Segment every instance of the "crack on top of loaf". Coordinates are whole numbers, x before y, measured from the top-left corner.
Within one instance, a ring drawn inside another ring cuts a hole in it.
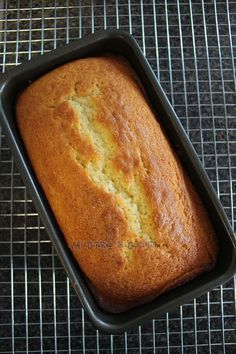
[[[45,107],[49,109],[53,109],[53,110],[57,108],[57,105],[55,104],[49,104],[44,106],[47,106]]]
[[[150,171],[147,165],[144,157],[143,156],[141,149],[139,149],[139,153],[140,159],[141,164],[144,171],[147,175],[150,175]]]
[[[71,146],[75,153],[75,159],[86,172],[89,178],[99,187],[104,191],[110,194],[115,198],[117,206],[125,219],[136,240],[144,240],[157,243],[155,235],[155,225],[153,219],[152,212],[145,194],[145,190],[138,173],[134,169],[132,178],[127,180],[122,171],[117,169],[114,163],[117,147],[114,143],[114,138],[108,128],[97,119],[99,112],[95,99],[100,93],[100,87],[96,85],[96,87],[86,95],[78,95],[78,89],[74,95],[66,100],[71,105],[78,116],[78,122],[73,124],[74,126],[82,136],[89,140],[91,144],[98,153],[99,157],[98,161],[89,160],[85,161],[77,147]],[[144,161],[141,166],[145,172]],[[140,151],[140,159],[142,159]]]

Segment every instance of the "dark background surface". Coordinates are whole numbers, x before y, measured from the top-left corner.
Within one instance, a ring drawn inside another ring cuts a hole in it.
[[[150,1],[67,1],[5,1],[0,14],[0,37],[1,41],[0,64],[3,72],[29,59],[103,28],[119,28],[134,34],[174,107],[202,162],[215,188],[233,227],[236,221],[236,106],[235,56],[236,52],[236,1],[188,1],[184,0]],[[234,279],[172,312],[155,319],[122,335],[104,335],[95,330],[87,319],[45,232],[15,165],[3,133],[0,136],[0,353],[34,353],[45,352],[71,353],[236,353],[236,292]]]

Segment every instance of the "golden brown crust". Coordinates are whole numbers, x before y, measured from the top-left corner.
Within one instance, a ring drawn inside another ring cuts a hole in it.
[[[19,98],[16,109],[17,122],[29,156],[39,181],[43,188],[70,249],[99,296],[100,303],[109,302],[113,309],[126,309],[155,297],[159,294],[213,267],[216,259],[217,248],[213,228],[197,194],[181,166],[145,98],[130,67],[123,59],[115,57],[100,57],[78,60],[64,65],[43,76],[28,87]]]

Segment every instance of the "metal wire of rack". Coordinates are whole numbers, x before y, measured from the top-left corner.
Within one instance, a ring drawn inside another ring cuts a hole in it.
[[[236,33],[236,1],[196,0],[131,0],[77,1],[73,0],[59,1],[0,1],[0,64],[3,72],[29,59],[103,28],[120,28],[134,34],[174,107],[208,174],[224,207],[230,222],[235,228],[236,218],[236,81],[235,75]],[[170,313],[166,314],[121,335],[104,335],[92,327],[86,316],[54,250],[16,168],[4,135],[0,127],[0,353],[137,353],[236,353],[236,283],[234,279]]]

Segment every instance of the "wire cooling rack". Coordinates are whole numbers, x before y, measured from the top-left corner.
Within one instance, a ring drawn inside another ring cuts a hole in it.
[[[103,28],[120,28],[134,35],[169,97],[207,172],[219,196],[232,225],[236,223],[236,87],[235,74],[236,34],[236,1],[167,0],[129,1],[72,1],[0,1],[1,67],[3,72],[29,59]],[[0,141],[0,353],[160,353],[236,353],[236,296],[235,279],[173,311],[121,335],[105,335],[95,330],[87,319],[60,263],[16,168],[3,132]]]

